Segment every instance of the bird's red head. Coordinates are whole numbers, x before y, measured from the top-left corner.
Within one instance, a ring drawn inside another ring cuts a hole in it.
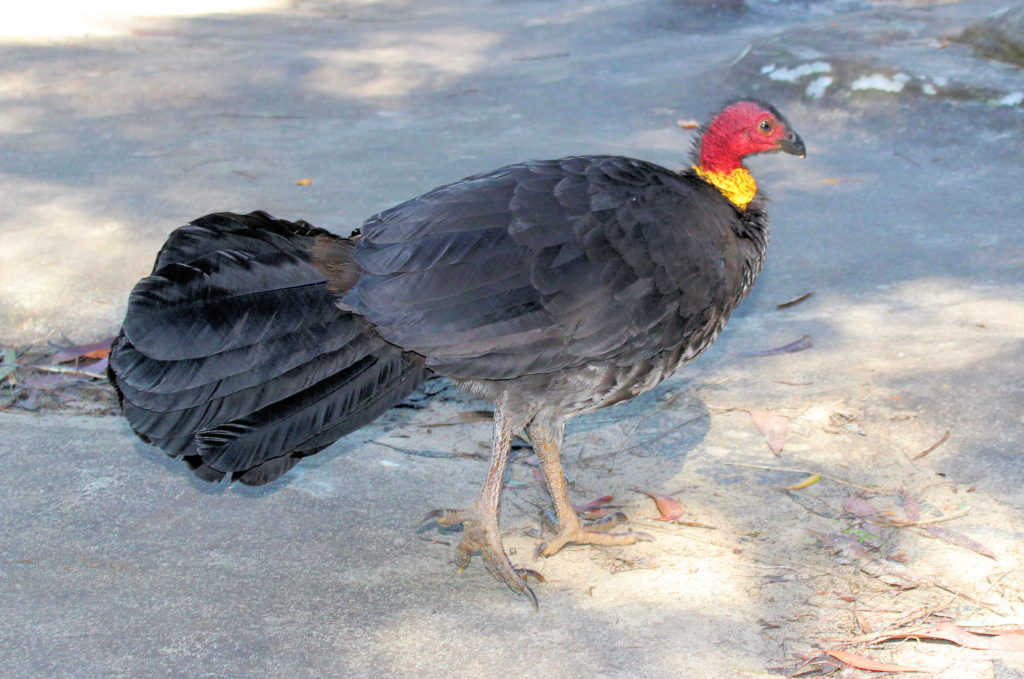
[[[804,157],[806,148],[798,134],[790,128],[788,121],[770,104],[754,100],[741,100],[728,105],[719,112],[706,127],[699,139],[698,160],[700,168],[706,171],[728,173],[741,167],[743,158],[758,153],[781,151]]]

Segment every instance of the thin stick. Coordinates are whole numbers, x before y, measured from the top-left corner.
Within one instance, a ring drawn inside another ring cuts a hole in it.
[[[951,435],[951,431],[947,430],[943,436],[935,443],[924,450],[911,457],[911,460],[915,461],[922,458],[932,452],[947,441],[948,441]]]
[[[658,433],[659,434],[640,442],[601,454],[586,457],[580,456],[578,460],[582,463],[588,463],[592,461],[613,456],[623,452],[628,452],[648,445],[662,439],[667,435],[695,422],[708,417],[713,413],[706,412],[686,420],[670,428]]]
[[[90,372],[82,368],[59,366],[35,365],[23,366],[24,367],[46,372],[63,374],[74,377],[85,377],[95,379],[106,379],[106,375],[98,373]]]
[[[948,521],[954,519],[961,517],[968,513],[971,509],[969,506],[961,510],[935,518],[912,521],[890,520],[879,520],[871,521],[870,517],[867,519],[873,524],[882,526],[899,528],[919,526]]]
[[[729,462],[725,462],[726,465],[741,467],[781,472],[805,474],[807,475],[818,474],[823,478],[845,485],[869,492],[880,494],[892,494],[891,490],[875,488],[861,485],[817,471],[805,469],[786,468],[742,463]]]

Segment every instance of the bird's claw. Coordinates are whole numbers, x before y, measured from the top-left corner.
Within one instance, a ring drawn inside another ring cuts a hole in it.
[[[463,536],[456,550],[456,563],[458,573],[462,573],[470,564],[473,554],[479,553],[489,573],[497,579],[505,583],[510,589],[527,597],[535,609],[539,608],[537,597],[526,580],[533,577],[537,582],[545,582],[544,578],[538,571],[513,566],[504,549],[496,522],[480,515],[474,508],[464,510],[442,509],[431,511],[421,523],[428,523],[434,520],[440,527],[447,527],[463,524]]]
[[[621,546],[634,544],[639,540],[645,538],[647,534],[630,533],[608,533],[586,530],[581,527],[576,527],[571,529],[561,531],[550,541],[539,544],[535,550],[534,555],[535,560],[541,556],[548,557],[553,555],[567,544],[588,544],[608,546]]]
[[[463,522],[465,518],[463,515],[467,514],[466,510],[450,509],[436,509],[431,511],[420,520],[420,525],[426,525],[433,522],[442,527],[449,527],[457,525]]]

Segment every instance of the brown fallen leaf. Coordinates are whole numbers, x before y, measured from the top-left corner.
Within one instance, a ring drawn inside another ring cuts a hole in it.
[[[923,527],[926,532],[934,537],[993,559],[997,559],[996,555],[989,549],[979,542],[967,536],[952,530],[946,528],[933,525],[927,525]]]
[[[298,180],[294,183],[299,186],[309,186],[313,184],[313,180],[307,178],[303,178],[303,179]]]
[[[614,500],[614,496],[606,495],[586,503],[585,509],[590,510],[605,506],[611,504]]]
[[[843,668],[843,664],[836,659],[821,650],[805,656],[806,661],[786,675],[791,679],[807,676],[823,676],[830,675]]]
[[[871,516],[877,513],[874,507],[868,502],[861,497],[857,496],[851,496],[843,500],[842,505],[842,509],[847,513],[858,516]]]
[[[52,355],[49,359],[49,363],[54,365],[79,360],[85,358],[103,359],[109,355],[111,345],[115,338],[111,337],[94,343],[83,345],[64,348]]]
[[[576,513],[592,519],[601,518],[613,512],[612,504],[615,498],[609,494],[595,499],[588,502],[584,505],[573,505],[573,509]]]
[[[863,634],[871,634],[874,630],[867,620],[861,611],[854,611],[855,620],[860,630]]]
[[[681,504],[676,500],[670,496],[656,493],[639,489],[634,489],[634,491],[647,495],[653,499],[661,516],[659,517],[647,517],[654,520],[667,521],[673,521],[683,516],[684,510]]]
[[[749,413],[755,425],[764,437],[771,451],[777,456],[782,452],[788,432],[788,419],[780,415],[765,410],[749,409],[743,409]]]
[[[950,622],[935,623],[929,627],[899,631],[888,635],[878,642],[904,638],[944,640],[966,648],[979,650],[1024,651],[1024,628],[999,629],[995,628],[965,628]]]
[[[866,657],[847,651],[840,649],[825,649],[824,652],[842,662],[854,668],[877,672],[909,673],[920,672],[925,672],[928,670],[916,669],[898,665],[878,662]]]

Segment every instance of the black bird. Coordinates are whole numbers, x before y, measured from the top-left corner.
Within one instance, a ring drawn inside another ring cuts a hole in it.
[[[548,557],[568,543],[619,545],[635,542],[636,535],[586,531],[570,504],[560,459],[564,425],[570,417],[624,401],[650,389],[710,346],[762,268],[769,236],[767,216],[755,183],[741,161],[749,155],[780,150],[803,157],[805,145],[778,110],[761,101],[737,101],[718,112],[697,138],[693,167],[678,173],[641,160],[614,156],[583,156],[516,164],[442,186],[368,219],[359,231],[345,239],[307,224],[275,219],[264,213],[207,215],[173,232],[159,253],[152,274],[136,284],[110,358],[110,376],[132,429],[143,439],[184,460],[203,480],[230,478],[252,486],[266,483],[408,397],[429,375],[442,375],[495,405],[490,467],[478,497],[465,509],[433,512],[439,525],[464,525],[456,559],[461,571],[478,551],[492,574],[536,603],[536,596],[503,550],[498,525],[501,489],[512,437],[526,428],[542,467],[560,527],[541,552]]]

